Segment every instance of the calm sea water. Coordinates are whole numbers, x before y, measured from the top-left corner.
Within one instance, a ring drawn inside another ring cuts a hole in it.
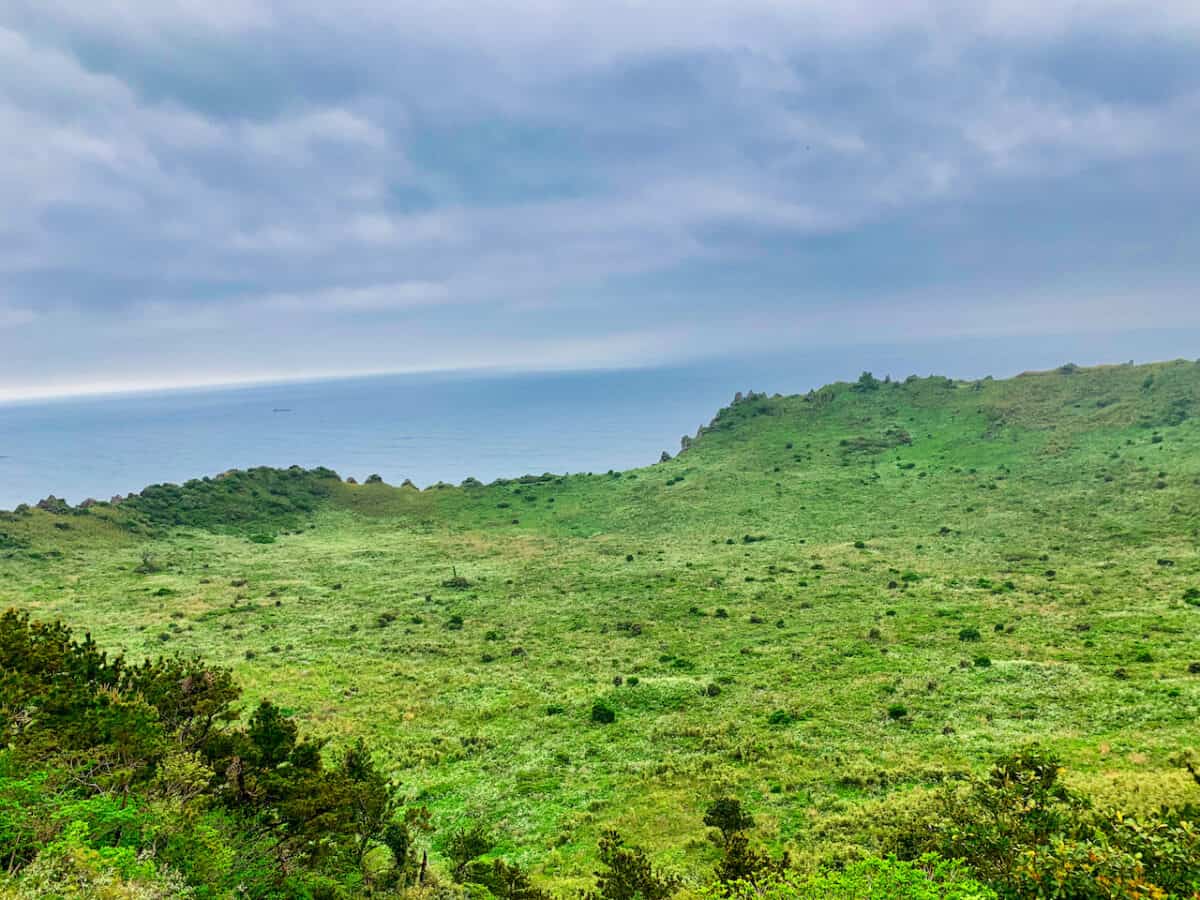
[[[457,483],[469,475],[483,480],[529,473],[601,471],[651,464],[664,448],[676,452],[680,435],[693,432],[747,383],[735,386],[731,372],[698,369],[476,376],[394,376],[116,396],[0,406],[0,510],[52,494],[74,502],[136,491],[151,483],[180,481],[236,467],[322,465],[361,479],[374,472],[397,484],[407,477],[422,486],[441,480]]]
[[[1071,359],[1081,364],[1195,355],[1200,333],[1148,332],[1129,335],[982,340],[845,348],[670,368],[568,373],[391,376],[0,405],[0,510],[54,494],[74,502],[137,491],[151,483],[174,482],[249,466],[329,466],[345,477],[378,473],[391,484],[410,478],[422,487],[440,480],[457,483],[469,475],[483,480],[544,472],[599,472],[653,463],[664,448],[675,453],[681,434],[692,434],[739,390],[795,393],[839,379],[854,379],[862,369],[895,376],[935,372],[959,377],[1006,376],[1028,368],[1049,368]]]

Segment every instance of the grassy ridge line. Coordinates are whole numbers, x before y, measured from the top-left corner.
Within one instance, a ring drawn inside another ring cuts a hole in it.
[[[983,439],[996,440],[1007,430],[1055,431],[1057,439],[1046,442],[1045,452],[1061,452],[1074,435],[1093,430],[1176,425],[1197,413],[1200,364],[1181,362],[1080,368],[1068,365],[1049,372],[1025,373],[1009,380],[956,381],[938,376],[882,382],[868,376],[856,383],[834,383],[804,395],[785,397],[751,393],[719,411],[710,423],[682,441],[688,461],[715,446],[717,452],[742,450],[774,428],[761,420],[779,419],[800,435],[838,425],[851,431],[863,412],[899,412],[888,405],[903,404],[914,409],[950,409],[955,419],[975,404]],[[359,486],[346,482],[326,467],[309,470],[294,466],[287,469],[261,467],[194,479],[182,485],[156,484],[122,500],[118,513],[101,516],[105,522],[120,523],[135,533],[144,528],[197,527],[218,532],[266,536],[302,527],[319,507],[330,502],[370,515],[432,516],[443,503],[423,497],[427,491],[461,491],[476,499],[490,496],[482,484],[469,477],[459,488],[440,483],[422,492],[409,485],[396,489],[381,482]],[[843,455],[879,453],[912,440],[902,428],[895,426],[842,439]],[[545,475],[493,481],[491,490],[518,484],[563,484],[566,476]],[[53,514],[111,509],[108,503],[73,508],[50,497],[40,505]],[[21,541],[16,528],[0,535],[0,550]],[[971,394],[968,403],[957,395],[964,390]],[[734,442],[724,438],[733,430],[739,433]]]

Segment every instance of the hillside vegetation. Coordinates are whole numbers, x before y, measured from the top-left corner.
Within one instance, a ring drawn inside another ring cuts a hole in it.
[[[389,802],[421,820],[408,837],[429,854],[427,886],[383,878],[386,840],[346,831],[372,853],[303,859],[331,883],[280,888],[280,874],[185,875],[198,896],[236,896],[237,875],[255,896],[380,892],[467,881],[477,893],[530,899],[540,891],[597,890],[609,900],[627,898],[594,874],[651,865],[664,880],[637,882],[627,896],[709,891],[714,868],[759,852],[757,896],[1029,896],[1062,875],[1058,896],[1192,896],[1200,883],[1199,786],[1189,767],[1200,733],[1200,362],[1032,372],[1009,380],[862,379],[787,398],[749,393],[719,412],[674,458],[636,471],[542,476],[432,488],[349,483],[327,470],[259,469],[150,488],[119,503],[74,508],[57,501],[0,515],[0,605],[67,626],[127,662],[195,655],[236,684],[220,711],[237,741],[262,701],[322,747],[321,779],[349,778],[345,755],[367,754],[372,779],[399,786]],[[0,840],[13,840],[14,784],[68,765],[52,755],[22,762],[0,756]],[[67,831],[93,813],[75,810],[38,839],[100,854],[103,843],[146,850],[127,830]],[[706,812],[735,797],[755,824],[707,839]],[[981,833],[982,808],[1009,803],[1028,814]],[[211,780],[201,796],[237,821],[244,815]],[[15,748],[23,714],[6,695],[0,717]],[[230,763],[225,743],[202,760],[218,782]],[[12,637],[3,671],[18,671],[26,643]],[[967,859],[951,872],[927,853]],[[71,702],[97,704],[90,688]],[[13,636],[33,626],[11,618]]]

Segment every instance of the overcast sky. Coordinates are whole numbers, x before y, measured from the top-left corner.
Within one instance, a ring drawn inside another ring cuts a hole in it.
[[[509,0],[346,0],[320,3],[253,0],[0,0],[0,396],[367,371],[622,366],[815,347],[1089,333],[1101,336],[1152,328],[1175,336],[1200,328],[1200,1],[1094,0],[735,0]]]

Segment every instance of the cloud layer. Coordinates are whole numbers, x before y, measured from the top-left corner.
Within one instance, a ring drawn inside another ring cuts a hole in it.
[[[766,348],[982,334],[1200,326],[1200,155],[1200,4],[1074,0],[776,2],[531,0],[518,5],[474,2],[321,4],[207,0],[11,0],[0,12],[0,388],[8,393],[95,385],[494,365],[521,367],[623,365]]]

